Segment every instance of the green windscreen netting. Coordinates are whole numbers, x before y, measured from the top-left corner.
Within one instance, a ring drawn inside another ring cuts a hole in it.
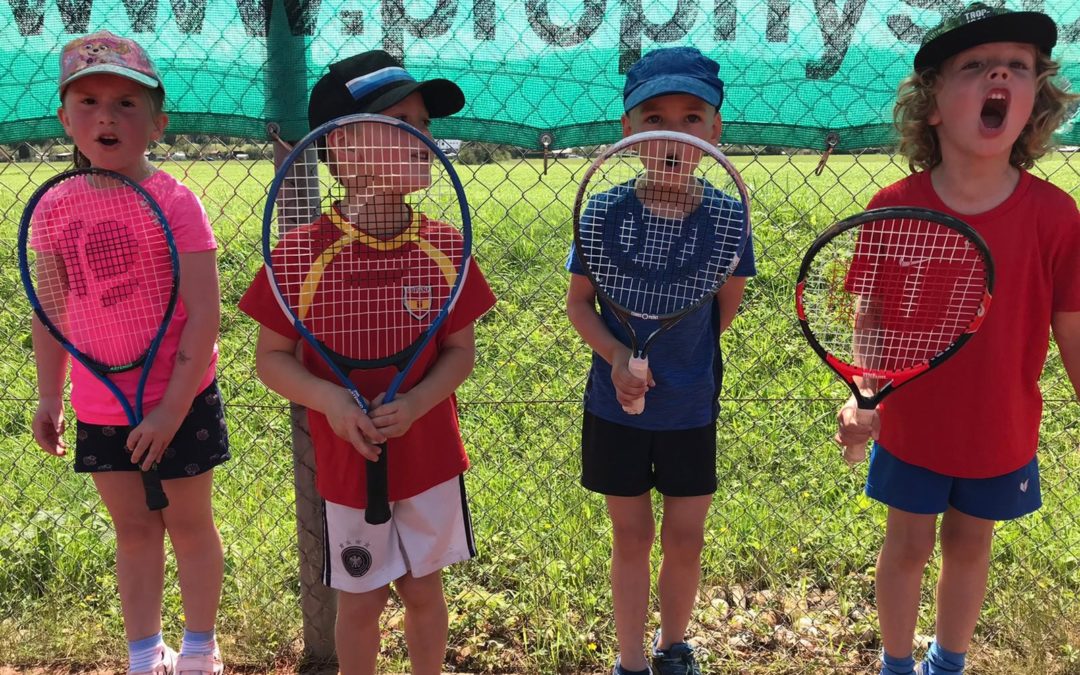
[[[897,82],[908,72],[915,46],[944,13],[960,9],[962,2],[832,0],[275,0],[10,0],[0,10],[0,143],[58,136],[56,82],[60,46],[72,37],[103,28],[137,39],[149,50],[165,80],[172,132],[264,137],[267,122],[278,122],[286,137],[297,138],[306,131],[306,94],[329,62],[374,47],[399,55],[417,78],[445,77],[460,83],[469,101],[464,111],[436,126],[437,136],[540,148],[542,134],[549,134],[552,149],[595,144],[618,139],[622,74],[642,53],[661,45],[694,44],[719,62],[726,85],[725,142],[822,148],[828,131],[838,132],[840,149],[888,144],[891,107]],[[1011,7],[1047,11],[1060,23],[1058,57],[1068,80],[1078,74],[1071,55],[1080,29],[1080,7],[1072,1],[1022,0]],[[1073,143],[1077,133],[1067,128],[1062,139]]]

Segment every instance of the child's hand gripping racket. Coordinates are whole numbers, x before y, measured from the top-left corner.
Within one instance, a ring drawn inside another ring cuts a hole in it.
[[[611,309],[628,334],[632,356],[628,367],[641,380],[648,377],[648,352],[657,337],[693,311],[711,300],[736,267],[750,234],[749,200],[745,184],[731,163],[715,146],[695,137],[677,132],[651,131],[631,135],[603,151],[586,172],[576,196],[573,215],[575,252],[600,298]],[[630,318],[656,320],[660,324],[646,336],[638,335]],[[623,408],[629,414],[640,414],[644,408],[644,396]]]
[[[370,407],[350,377],[354,370],[393,367],[398,369],[379,405],[391,403],[414,363],[446,317],[463,284],[471,249],[471,224],[464,190],[447,157],[427,135],[398,119],[378,115],[360,114],[338,118],[315,129],[294,147],[278,171],[270,189],[264,213],[263,248],[266,269],[277,300],[298,331],[365,411]],[[377,462],[367,462],[367,523],[383,523],[390,519],[387,480],[387,454],[384,442]],[[305,202],[310,207],[306,225],[290,226],[287,209],[295,210]]]
[[[133,429],[144,419],[143,393],[156,353],[175,309],[179,280],[178,255],[170,228],[159,206],[143,188],[128,178],[114,172],[90,168],[66,172],[45,182],[31,197],[22,216],[19,234],[19,263],[23,285],[38,319],[65,350],[103,383],[120,403]],[[148,507],[157,511],[169,505],[155,467],[141,473]],[[123,390],[134,384],[134,402]]]
[[[887,208],[863,212],[833,225],[814,241],[801,263],[796,290],[796,306],[802,331],[816,353],[848,385],[858,405],[858,425],[868,428],[878,403],[898,387],[931,370],[955,353],[979,328],[990,306],[994,275],[992,259],[987,245],[970,226],[946,214],[921,208]],[[865,442],[845,447],[844,458],[852,464],[865,458]]]

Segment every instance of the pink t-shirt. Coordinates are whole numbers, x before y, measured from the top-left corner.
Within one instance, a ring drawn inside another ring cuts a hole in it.
[[[197,196],[168,173],[158,170],[140,184],[159,205],[172,232],[179,255],[216,249],[216,242],[207,216]],[[102,425],[127,425],[129,421],[121,405],[103,383],[81,364],[72,359],[71,379],[72,383],[71,403],[79,420],[86,423]],[[180,338],[188,317],[183,301],[178,298],[172,318],[160,345],[144,389],[143,402],[144,413],[153,409],[163,397],[170,379],[178,350]],[[86,207],[97,196],[84,180],[66,182],[58,191],[48,195],[35,213],[48,209],[62,209],[84,217],[93,209]],[[134,369],[109,376],[133,406],[142,368]],[[213,356],[199,387],[200,392],[214,380],[218,350],[215,344]],[[31,246],[38,251],[53,251],[57,243],[45,241],[43,236],[32,237]],[[71,284],[93,285],[93,274],[86,274],[85,279],[71,280]],[[76,223],[91,232],[95,223]],[[69,335],[78,347],[82,337]],[[133,264],[145,264],[141,258]],[[127,362],[126,355],[118,362]],[[96,289],[90,287],[89,292],[96,293]],[[83,242],[91,247],[94,242]]]

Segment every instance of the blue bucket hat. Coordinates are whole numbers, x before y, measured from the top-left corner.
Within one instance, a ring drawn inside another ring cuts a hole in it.
[[[652,51],[645,55],[628,70],[624,87],[624,110],[628,112],[650,98],[670,94],[688,94],[699,98],[719,109],[723,99],[723,81],[718,77],[719,67],[717,62],[703,55],[698,49],[690,47],[672,47]]]

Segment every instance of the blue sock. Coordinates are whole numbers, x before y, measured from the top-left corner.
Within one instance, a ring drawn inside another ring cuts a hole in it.
[[[881,671],[881,675],[914,675],[915,660],[911,655],[901,658],[894,657],[883,651],[882,652],[882,660],[883,666]]]
[[[190,656],[209,655],[213,653],[213,649],[215,645],[215,633],[214,629],[203,632],[194,632],[185,628],[180,654]]]
[[[935,640],[928,650],[924,662],[924,675],[958,675],[963,673],[966,653],[955,653],[944,649]]]
[[[131,672],[147,672],[157,665],[161,657],[162,649],[164,643],[160,630],[156,635],[128,642],[129,660],[129,668]]]

